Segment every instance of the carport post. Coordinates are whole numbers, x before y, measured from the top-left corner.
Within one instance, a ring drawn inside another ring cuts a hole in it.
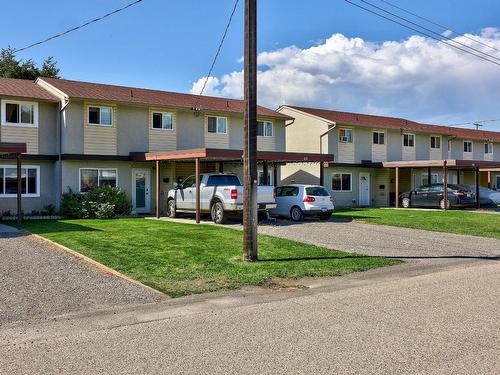
[[[448,173],[447,162],[448,161],[444,160],[443,165],[443,180],[444,178],[443,185],[443,191],[444,205],[444,209],[447,210],[448,206]]]
[[[477,209],[480,209],[480,172],[479,167],[476,167],[475,170],[475,178],[476,196],[476,205]]]
[[[428,167],[427,171],[428,179],[428,184],[431,184],[432,183],[431,178],[431,167]]]
[[[262,184],[264,185],[268,185],[269,183],[268,173],[269,169],[268,166],[268,161],[266,160],[264,161],[263,162],[263,180]]]
[[[273,166],[273,181],[274,187],[277,187],[278,185],[278,167],[276,163],[274,163]]]
[[[156,195],[155,210],[156,218],[159,219],[160,217],[160,177],[161,179],[160,172],[160,161],[156,159]]]
[[[17,229],[21,230],[22,224],[22,205],[21,200],[22,202],[22,186],[21,165],[21,155],[19,152],[17,155],[16,153],[17,171]],[[26,176],[26,182],[28,177],[29,176]]]
[[[196,158],[195,163],[195,167],[196,187],[196,195],[195,199],[196,203],[196,223],[199,224],[200,222],[200,203],[201,199],[200,194],[200,158]]]
[[[399,167],[396,167],[395,170],[395,196],[396,194],[395,201],[395,207],[398,208],[399,208]]]

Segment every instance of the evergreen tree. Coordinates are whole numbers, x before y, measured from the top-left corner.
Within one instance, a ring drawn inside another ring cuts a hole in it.
[[[32,59],[24,60],[16,58],[14,49],[10,47],[0,50],[0,77],[7,78],[14,78],[34,80],[38,77],[48,77],[59,78],[59,69],[56,62],[53,57],[49,57],[44,60],[41,68],[38,68]]]

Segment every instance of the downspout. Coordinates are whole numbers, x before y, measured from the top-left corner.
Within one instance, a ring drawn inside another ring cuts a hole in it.
[[[333,122],[331,123],[332,127],[327,130],[327,131],[320,135],[319,140],[319,150],[320,154],[323,154],[323,149],[322,145],[323,137],[324,137],[329,134],[329,132],[336,128],[337,124],[336,122]],[[323,186],[324,184],[324,169],[323,162],[321,162],[320,171],[320,185]]]
[[[60,102],[62,103],[59,114],[59,143],[58,158],[60,171],[59,176],[59,188],[60,188],[59,192],[60,194],[58,201],[60,205],[60,199],[62,198],[63,190],[63,181],[62,158],[62,150],[63,152],[62,145],[62,137],[63,117],[63,113],[70,101],[67,98],[64,103]]]

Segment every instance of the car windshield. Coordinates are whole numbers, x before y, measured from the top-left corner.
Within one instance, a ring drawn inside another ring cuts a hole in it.
[[[306,194],[310,196],[328,196],[330,195],[326,189],[322,187],[308,187],[304,190],[306,190]]]
[[[207,186],[227,186],[232,185],[237,186],[241,186],[241,184],[239,178],[235,175],[210,175],[208,179],[206,187]]]

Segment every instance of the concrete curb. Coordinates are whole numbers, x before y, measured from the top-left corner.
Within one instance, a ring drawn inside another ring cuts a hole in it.
[[[61,251],[66,253],[74,257],[87,263],[93,267],[101,271],[110,275],[124,280],[140,287],[147,290],[155,295],[155,299],[160,300],[164,300],[172,298],[159,291],[125,275],[88,257],[58,243],[46,238],[36,234],[27,231],[23,231],[28,235],[28,239],[37,242],[41,242],[53,249]]]

